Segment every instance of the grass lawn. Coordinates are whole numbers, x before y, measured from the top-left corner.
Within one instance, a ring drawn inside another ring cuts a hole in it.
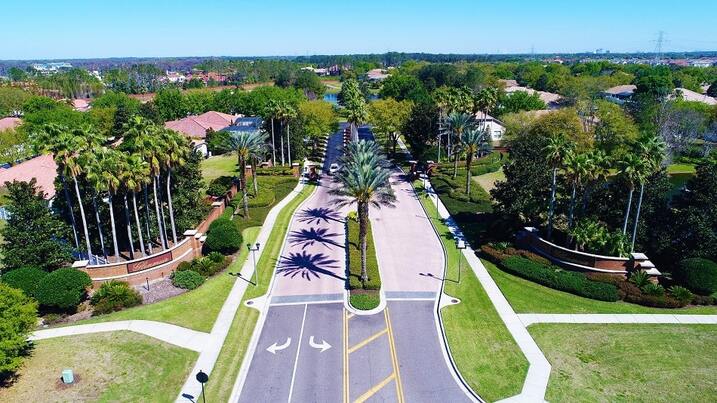
[[[207,184],[212,180],[222,176],[234,176],[237,172],[237,157],[232,153],[226,153],[228,154],[213,156],[202,161],[201,164],[202,177]]]
[[[502,168],[498,171],[481,175],[472,178],[474,182],[478,184],[488,193],[494,188],[497,181],[501,181],[505,180],[505,175],[503,172]]]
[[[669,174],[680,173],[686,173],[695,174],[696,172],[696,168],[694,164],[672,164],[667,167],[667,173]]]
[[[552,371],[545,400],[556,402],[648,402],[656,401],[675,402],[690,402],[713,401],[717,395],[717,343],[717,328],[713,325],[686,325],[606,324],[592,325],[539,324],[528,327],[530,332],[552,365]]]
[[[241,305],[236,314],[226,339],[212,373],[213,383],[211,380],[207,383],[206,394],[208,401],[227,401],[229,397],[259,316],[259,311],[245,306],[244,301],[266,294],[270,282],[275,270],[276,265],[292,215],[298,206],[312,194],[315,189],[313,185],[307,185],[298,196],[294,199],[280,212],[261,257],[257,263],[258,277],[258,287],[249,286],[244,294]]]
[[[717,306],[699,306],[676,309],[654,308],[628,303],[622,301],[612,302],[600,301],[582,297],[549,288],[502,271],[489,261],[482,260],[489,273],[517,313],[641,313],[698,314],[717,314]]]
[[[20,371],[18,380],[8,388],[0,388],[0,401],[8,402],[85,401],[120,401],[173,402],[198,356],[196,352],[171,345],[146,336],[127,331],[92,334],[43,340],[36,342],[34,350]],[[66,387],[60,381],[61,371],[67,368],[74,369],[76,384]]]
[[[452,355],[461,374],[472,388],[483,398],[489,401],[494,401],[520,393],[528,368],[528,363],[497,313],[482,286],[469,267],[464,257],[459,254],[448,228],[438,216],[436,206],[422,194],[419,198],[426,209],[432,222],[440,235],[447,252],[447,272],[444,293],[461,299],[461,304],[446,307],[442,311],[443,322]],[[461,283],[457,284],[459,256],[462,261]],[[419,190],[421,185],[416,185]]]

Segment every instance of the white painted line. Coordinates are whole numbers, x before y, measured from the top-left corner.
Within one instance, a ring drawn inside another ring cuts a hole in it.
[[[295,359],[290,386],[288,398],[287,402],[291,402],[295,380],[296,372],[298,365],[298,361],[302,343],[305,321],[308,305],[305,305],[304,313],[303,314],[300,332]]]

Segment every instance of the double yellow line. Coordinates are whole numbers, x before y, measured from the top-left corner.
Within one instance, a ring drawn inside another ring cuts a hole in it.
[[[388,336],[391,356],[395,377],[396,388],[398,401],[400,403],[404,403],[404,398],[400,373],[395,344],[394,340],[393,331],[388,310],[388,306],[384,310],[385,319],[388,331]]]
[[[343,312],[343,353],[343,403],[349,403],[349,360],[348,353],[349,355],[348,336],[348,320],[349,318],[345,309]]]

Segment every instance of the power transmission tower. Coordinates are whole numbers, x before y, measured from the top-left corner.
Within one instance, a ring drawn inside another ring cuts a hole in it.
[[[658,37],[656,41],[655,54],[654,65],[659,65],[662,57],[663,44],[665,43],[664,35],[664,31],[659,31],[658,33]]]

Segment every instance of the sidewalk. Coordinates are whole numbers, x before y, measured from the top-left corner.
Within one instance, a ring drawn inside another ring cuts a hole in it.
[[[162,322],[142,320],[128,320],[100,323],[71,326],[40,330],[33,333],[29,340],[40,340],[52,338],[95,333],[126,330],[131,331],[152,337],[177,346],[196,351],[201,353],[205,347],[209,338],[209,334]]]

